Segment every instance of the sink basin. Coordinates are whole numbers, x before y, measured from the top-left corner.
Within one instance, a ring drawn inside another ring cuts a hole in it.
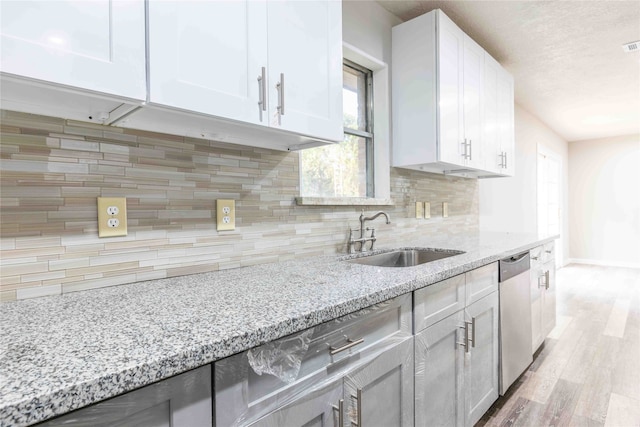
[[[423,264],[445,258],[465,253],[462,251],[443,249],[402,249],[383,253],[346,260],[349,262],[367,265],[383,267],[409,267]]]

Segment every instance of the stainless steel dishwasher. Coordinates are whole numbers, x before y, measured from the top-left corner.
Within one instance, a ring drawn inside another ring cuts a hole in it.
[[[500,394],[503,395],[513,383],[526,369],[532,362],[532,333],[530,283],[530,256],[528,251],[499,261],[500,332]]]

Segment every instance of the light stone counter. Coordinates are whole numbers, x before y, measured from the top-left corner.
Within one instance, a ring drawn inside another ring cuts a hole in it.
[[[0,426],[29,425],[169,377],[264,343],[409,292],[552,240],[558,236],[542,237],[532,234],[487,233],[419,239],[408,242],[402,247],[429,247],[464,250],[464,254],[410,268],[384,268],[343,262],[344,256],[328,256],[150,281],[101,289],[0,304]]]

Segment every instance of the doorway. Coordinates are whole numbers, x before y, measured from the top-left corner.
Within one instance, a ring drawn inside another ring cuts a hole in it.
[[[537,213],[538,233],[543,235],[556,234],[561,235],[556,241],[556,268],[563,266],[563,241],[564,237],[561,233],[562,213],[562,186],[561,182],[562,170],[562,163],[559,156],[555,153],[542,145],[538,145],[537,180]]]

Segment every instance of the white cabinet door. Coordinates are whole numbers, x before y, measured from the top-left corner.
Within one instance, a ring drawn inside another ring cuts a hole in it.
[[[463,97],[464,141],[466,145],[465,164],[475,168],[482,168],[482,135],[481,128],[482,102],[484,79],[483,81],[484,59],[485,52],[480,46],[467,36],[465,34],[463,46],[464,55],[463,64]]]
[[[438,21],[437,39],[438,43],[438,88],[439,100],[438,104],[439,118],[439,160],[456,165],[464,165],[465,159],[464,152],[464,127],[463,108],[464,102],[463,83],[464,33],[442,12],[437,13]]]
[[[464,310],[460,311],[434,324],[415,336],[415,425],[419,427],[442,426],[464,426],[464,387],[463,383],[464,375],[464,349],[460,343],[464,343]]]
[[[370,362],[346,375],[344,379],[345,395],[344,399],[348,416],[347,425],[370,426],[383,426],[410,427],[414,425],[414,384],[413,380],[414,368],[414,359],[413,338],[409,338],[382,353]]]
[[[482,151],[483,165],[483,169],[495,173],[501,173],[501,151],[500,142],[498,138],[498,89],[497,84],[501,66],[491,56],[485,53],[484,58],[484,76],[482,141],[483,147]]]
[[[546,273],[545,284],[545,288],[543,293],[542,314],[542,331],[543,339],[556,327],[556,274],[555,261],[552,260],[545,263],[543,269]]]
[[[543,267],[537,262],[535,263],[532,261],[530,273],[531,308],[532,326],[532,353],[535,353],[544,340],[545,336],[544,337],[542,327],[543,305],[543,293],[545,277]]]
[[[149,4],[149,20],[150,102],[201,113],[257,124],[261,123],[268,124],[267,111],[262,112],[259,103],[261,96],[261,84],[268,84],[258,80],[264,66],[266,81],[267,53],[267,35],[266,4],[265,0],[245,1],[168,1],[152,0]]]
[[[143,0],[96,0],[90,1],[4,1],[0,2],[1,12],[1,72],[10,74],[139,100],[146,99],[145,66],[145,13]]]
[[[473,426],[499,397],[498,371],[499,367],[499,338],[498,333],[499,311],[499,299],[498,292],[494,292],[469,306],[465,311],[466,320],[471,323],[472,344],[467,355],[465,370],[465,425]]]
[[[508,74],[502,67],[498,76],[497,88],[498,88],[497,96],[498,104],[498,137],[503,157],[501,161],[502,166],[501,170],[503,175],[514,176],[515,167],[515,158],[514,113],[514,85],[512,76]]]
[[[340,1],[276,1],[268,3],[269,113],[271,125],[302,134],[334,140],[342,140],[343,129],[342,116],[342,10]]]

